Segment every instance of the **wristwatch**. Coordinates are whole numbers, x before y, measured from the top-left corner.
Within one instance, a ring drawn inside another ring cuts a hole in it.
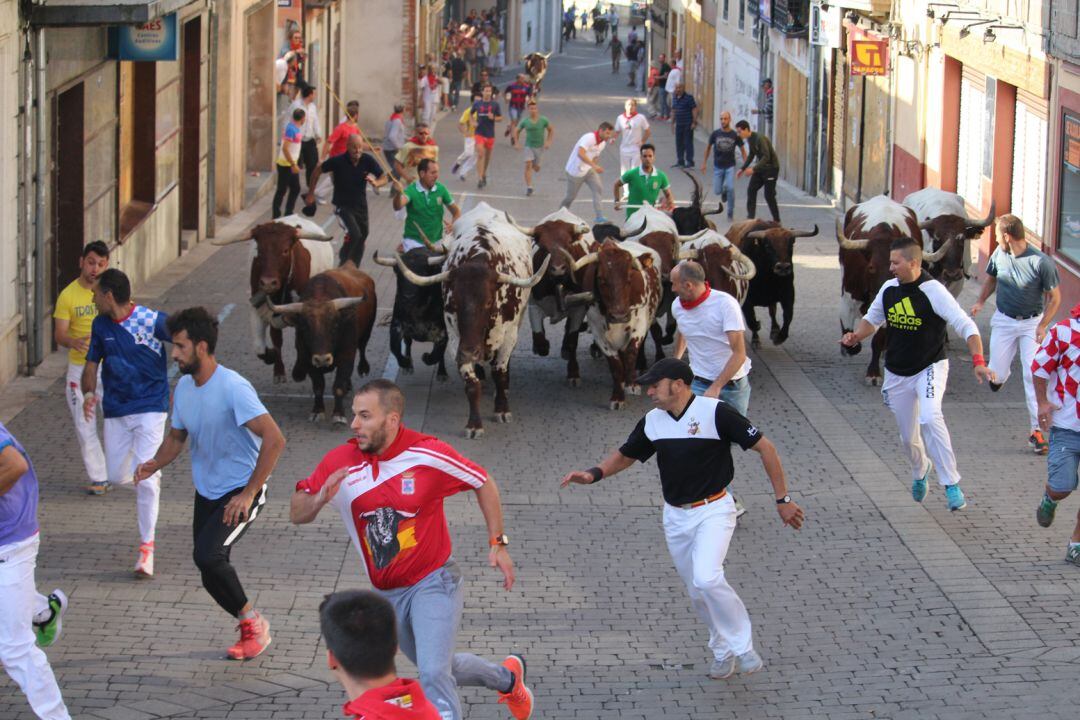
[[[490,547],[501,546],[505,547],[505,546],[509,545],[509,537],[505,534],[501,534],[490,538],[489,543]]]
[[[776,504],[778,505],[787,504],[792,502],[790,495],[786,495],[782,498],[776,499]]]

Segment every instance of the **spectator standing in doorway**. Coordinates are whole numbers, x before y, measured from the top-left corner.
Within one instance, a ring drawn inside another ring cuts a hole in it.
[[[300,150],[299,164],[304,170],[308,192],[312,190],[310,182],[312,174],[319,163],[318,143],[321,138],[321,133],[319,129],[320,121],[317,108],[314,87],[305,84],[300,87],[299,94],[289,110],[302,109],[305,113],[301,131],[302,140]]]
[[[658,119],[662,120],[666,120],[670,119],[670,96],[667,89],[667,83],[672,67],[667,61],[665,53],[660,53],[658,57],[659,71],[656,80],[657,93],[659,101],[657,110],[659,114]]]
[[[763,130],[764,133],[771,136],[772,132],[774,112],[774,89],[771,79],[767,78],[763,80],[761,85],[763,102],[759,108],[750,110],[755,115],[760,115],[764,125]]]
[[[673,167],[694,168],[693,137],[697,124],[700,110],[693,96],[685,92],[685,85],[680,81],[675,87],[672,102],[673,131],[675,135],[677,161]]]
[[[303,133],[302,128],[306,114],[302,108],[295,108],[291,113],[292,119],[285,127],[276,164],[277,172],[277,186],[272,203],[272,218],[282,217],[281,204],[287,193],[284,214],[289,215],[293,214],[297,198],[300,193],[299,164]],[[309,191],[311,185],[309,180]]]

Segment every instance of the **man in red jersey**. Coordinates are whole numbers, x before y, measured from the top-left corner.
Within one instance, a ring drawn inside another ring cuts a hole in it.
[[[362,386],[353,399],[353,439],[329,452],[308,478],[298,483],[289,510],[293,524],[311,523],[327,503],[338,509],[376,591],[393,605],[400,629],[399,640],[403,653],[418,666],[422,688],[445,720],[461,720],[462,712],[456,686],[483,686],[497,691],[515,720],[526,720],[532,716],[533,696],[525,684],[525,660],[519,655],[509,655],[500,666],[470,653],[453,652],[463,604],[462,575],[451,555],[451,542],[442,500],[464,490],[473,490],[487,526],[491,548],[488,562],[503,573],[505,589],[510,590],[514,581],[513,563],[508,552],[498,488],[487,472],[442,441],[403,426],[405,397],[396,384],[379,378]]]

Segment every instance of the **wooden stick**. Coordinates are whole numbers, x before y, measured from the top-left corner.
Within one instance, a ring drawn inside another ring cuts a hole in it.
[[[362,141],[372,148],[372,154],[383,170],[388,176],[399,191],[403,190],[400,184],[394,177],[391,169],[386,162],[381,153],[373,151],[375,146],[369,142],[357,122],[357,129]],[[349,116],[347,108],[343,102],[330,86],[329,83],[325,83],[326,88],[330,94],[338,104],[347,117]]]

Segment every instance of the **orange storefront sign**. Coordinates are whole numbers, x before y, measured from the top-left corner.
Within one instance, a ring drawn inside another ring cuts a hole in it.
[[[888,39],[860,31],[848,24],[848,57],[850,65],[850,75],[855,76],[885,76],[888,72],[888,61],[889,43]]]

